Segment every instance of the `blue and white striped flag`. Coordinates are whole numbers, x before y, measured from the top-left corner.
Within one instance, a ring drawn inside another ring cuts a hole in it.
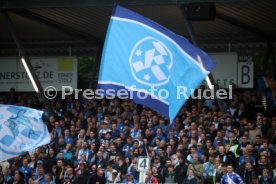
[[[20,155],[25,152],[33,150],[38,147],[49,143],[51,139],[46,125],[42,122],[42,116],[43,112],[41,111],[25,107],[8,105],[0,105],[0,162]]]
[[[137,103],[145,105],[170,118],[171,123],[176,116],[179,110],[189,97],[195,88],[197,88],[215,66],[215,62],[204,52],[190,43],[189,41],[152,21],[132,11],[117,5],[114,8],[107,33],[103,52],[99,77],[99,89],[104,90],[104,94],[107,95],[111,93],[111,89],[118,91],[124,89],[128,90],[128,95]],[[179,95],[180,90],[186,88],[186,95]],[[119,94],[115,93],[116,97]]]

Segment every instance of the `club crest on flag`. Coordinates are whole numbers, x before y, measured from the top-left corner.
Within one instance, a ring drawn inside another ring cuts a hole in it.
[[[127,89],[129,93],[133,94],[131,98],[137,103],[142,104],[157,111],[159,113],[169,118],[172,123],[179,110],[187,100],[191,94],[193,90],[197,88],[215,66],[215,62],[204,52],[190,43],[187,39],[136,13],[117,4],[114,8],[110,21],[105,41],[101,62],[101,66],[99,74],[98,89],[105,91],[111,90],[118,91],[122,89]],[[186,96],[179,96],[177,90],[179,86],[187,89]],[[163,91],[167,94],[162,96]],[[146,98],[141,98],[142,95]]]
[[[0,121],[2,122],[0,130],[0,155],[3,157],[11,158],[10,157],[19,155],[23,152],[35,149],[35,148],[44,143],[49,143],[50,139],[47,127],[42,121],[41,117],[43,112],[28,108],[22,107],[12,106],[8,106],[0,105],[0,114],[1,112]]]
[[[173,64],[173,56],[171,52],[165,44],[158,40],[152,37],[145,37],[137,42],[134,46],[131,52],[130,59],[129,58],[130,63],[131,71],[134,78],[137,82],[150,86],[160,86],[164,85],[169,82],[170,76],[170,70]]]

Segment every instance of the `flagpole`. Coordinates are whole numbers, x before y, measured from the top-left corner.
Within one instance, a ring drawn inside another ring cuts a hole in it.
[[[28,74],[34,88],[38,95],[38,97],[42,98],[43,102],[43,103],[47,109],[47,112],[51,113],[52,115],[53,111],[50,101],[44,96],[44,90],[32,66],[30,59],[25,50],[18,35],[15,27],[7,11],[5,10],[0,10],[0,13],[3,17],[3,19],[6,24],[15,43],[17,47],[20,54],[21,60],[23,64],[25,69]]]
[[[181,11],[183,16],[185,25],[190,36],[192,41],[195,46],[199,47],[199,43],[197,38],[195,34],[195,32],[191,23],[188,19],[184,8],[182,7],[181,6]],[[216,84],[212,74],[210,73],[208,77],[209,77],[210,82],[214,87],[214,93],[215,91],[215,94],[218,89],[218,85]],[[220,99],[216,98],[216,102],[217,101],[221,112],[224,113],[226,112],[225,107],[223,101]]]

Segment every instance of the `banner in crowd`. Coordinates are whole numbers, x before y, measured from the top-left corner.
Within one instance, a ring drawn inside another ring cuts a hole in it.
[[[212,72],[212,74],[215,80],[216,84],[222,88],[228,88],[231,83],[236,84],[237,84],[237,61],[238,57],[237,53],[225,53],[221,52],[223,53],[209,53],[209,55],[218,63]]]
[[[222,88],[229,88],[229,85],[234,84],[235,84],[237,88],[253,88],[254,80],[254,67],[253,56],[248,55],[244,55],[233,52],[222,52],[218,53],[209,53],[210,56],[218,63],[212,72],[214,79],[217,85]],[[203,84],[207,85],[205,81],[203,81]]]
[[[49,143],[51,138],[47,128],[46,124],[44,124],[42,120],[42,116],[43,112],[33,109],[19,106],[5,105],[0,105],[0,162],[20,155],[25,152],[29,151],[33,151],[34,149],[38,147]]]
[[[198,86],[206,77],[215,66],[215,62],[204,52],[190,43],[187,39],[174,33],[152,21],[138,14],[120,6],[115,6],[113,12],[109,25],[104,46],[99,77],[99,88],[104,90],[113,89],[117,91],[123,89],[133,92],[133,98],[135,102],[145,105],[168,117],[172,121],[181,107],[186,102],[187,98],[183,96],[178,99],[177,91],[177,87],[181,86],[188,89],[187,96],[191,95],[190,89],[196,89]],[[161,99],[159,93],[165,90],[169,93],[169,97]]]
[[[57,90],[61,90],[61,86],[70,86],[73,88],[77,88],[77,78],[78,74],[77,69],[77,58],[73,57],[41,57],[37,58],[31,58],[31,62],[34,69],[41,83],[43,88],[45,88],[48,86],[54,86]],[[10,90],[10,88],[15,88],[16,91],[34,91],[30,80],[27,73],[24,68],[21,62],[20,58],[0,58],[1,67],[0,68],[0,92],[6,92]]]

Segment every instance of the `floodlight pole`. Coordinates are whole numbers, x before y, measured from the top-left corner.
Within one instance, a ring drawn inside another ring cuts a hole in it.
[[[188,19],[184,8],[181,8],[181,11],[183,15],[185,25],[189,34],[191,37],[193,44],[199,47],[199,43],[197,38],[195,34],[195,32],[191,23]],[[212,74],[210,73],[208,77],[209,77],[210,83],[214,86],[214,90],[215,94],[218,89],[218,85],[216,84]],[[221,99],[216,98],[217,101],[221,112],[224,113],[225,113],[226,110],[223,102]]]
[[[2,10],[0,11],[7,26],[10,32],[13,39],[16,44],[20,54],[20,59],[22,62],[26,71],[30,75],[29,77],[31,80],[33,86],[38,94],[38,95],[41,99],[42,97],[43,103],[47,109],[48,112],[53,113],[53,111],[49,101],[48,100],[44,95],[44,91],[42,86],[34,70],[30,61],[30,59],[26,53],[24,48],[19,38],[15,27],[6,10]]]

